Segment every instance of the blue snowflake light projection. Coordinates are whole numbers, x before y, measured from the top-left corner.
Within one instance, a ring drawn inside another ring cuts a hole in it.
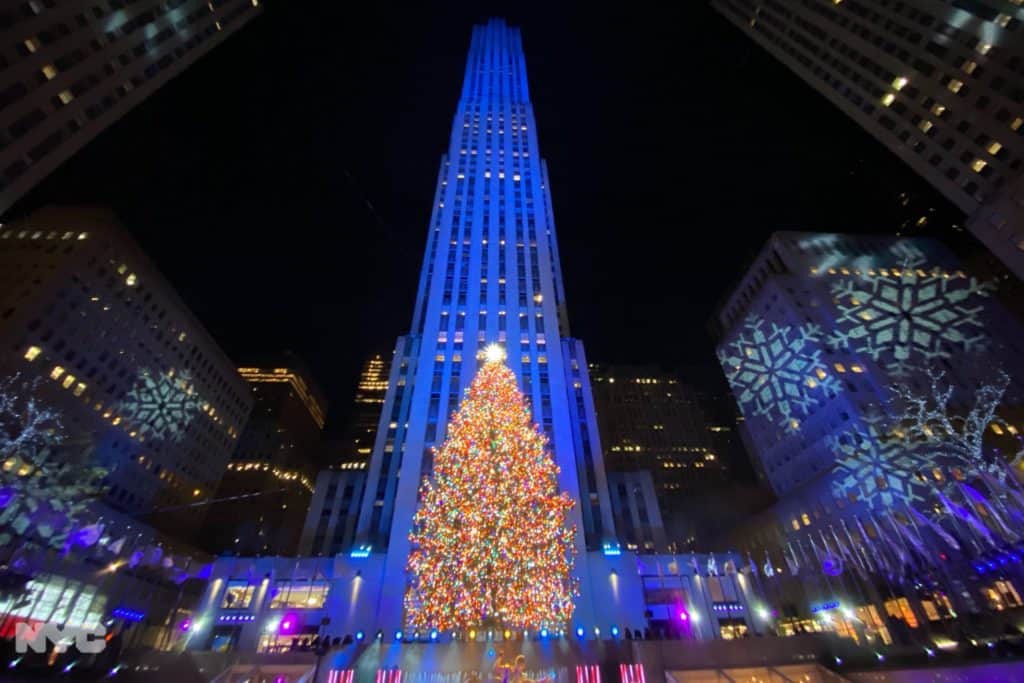
[[[809,324],[798,326],[781,325],[752,315],[747,317],[739,335],[720,349],[718,355],[724,371],[741,409],[746,417],[759,416],[774,422],[790,433],[800,428],[800,416],[806,416],[822,398],[836,395],[842,387],[828,372],[825,364],[821,359],[823,335],[818,325]]]
[[[956,353],[973,351],[984,347],[987,337],[983,330],[981,299],[988,296],[992,285],[962,275],[936,269],[924,270],[924,254],[910,246],[899,243],[890,250],[904,263],[899,267],[870,269],[857,276],[840,279],[830,288],[838,310],[835,328],[828,341],[832,348],[862,353],[881,365],[893,376],[904,376],[917,365],[922,365],[939,358],[947,358]]]
[[[170,371],[156,375],[144,369],[139,374],[134,385],[121,404],[121,412],[140,437],[174,441],[180,440],[197,413],[201,410],[202,402],[192,383],[189,373]]]
[[[903,441],[887,434],[880,417],[865,419],[863,427],[855,427],[843,433],[827,435],[826,444],[836,457],[831,479],[834,495],[846,498],[852,492],[872,509],[879,510],[891,507],[895,503],[905,504],[923,503],[928,493],[927,485],[917,477],[918,471],[931,469],[933,463],[921,454],[912,452]]]

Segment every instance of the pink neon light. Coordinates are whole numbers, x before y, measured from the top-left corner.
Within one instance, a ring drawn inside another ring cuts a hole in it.
[[[620,664],[620,674],[622,683],[646,683],[644,668],[642,664]]]
[[[329,670],[327,683],[353,683],[354,673],[354,669],[344,669],[340,670],[336,669]]]
[[[578,665],[576,668],[576,683],[601,683],[600,669],[598,665]]]

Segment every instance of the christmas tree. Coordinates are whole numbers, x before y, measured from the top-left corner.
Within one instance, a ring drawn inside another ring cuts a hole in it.
[[[483,364],[449,426],[447,439],[434,456],[434,472],[422,482],[419,509],[414,519],[408,568],[411,578],[405,601],[407,620],[411,627],[466,630],[478,627],[521,629],[563,627],[572,615],[576,587],[572,575],[575,529],[567,524],[567,514],[574,501],[557,487],[558,468],[548,448],[546,437],[532,421],[530,411],[499,346],[489,346]]]

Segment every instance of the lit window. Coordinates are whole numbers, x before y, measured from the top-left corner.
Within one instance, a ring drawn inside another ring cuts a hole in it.
[[[794,518],[791,522],[791,527],[792,525],[793,530],[799,530],[800,528],[800,524],[798,520]]]
[[[895,99],[895,95],[892,93],[886,93],[881,99],[881,104],[887,107],[893,103]]]
[[[50,378],[54,380],[58,380],[64,373],[64,367],[57,365],[52,370],[50,374]]]
[[[85,383],[79,382],[75,387],[73,394],[75,396],[81,396],[85,391],[87,387]]]
[[[942,116],[946,110],[945,106],[939,103],[935,103],[931,108],[931,112],[937,116]]]
[[[811,521],[808,514],[806,513],[801,514],[801,519],[804,526],[809,526],[811,525]]]
[[[990,51],[992,45],[987,43],[979,43],[975,48],[980,54],[985,55]]]
[[[996,18],[996,23],[1003,27],[1007,27],[1012,17],[1006,14],[999,14]]]
[[[968,74],[972,74],[977,67],[977,63],[973,61],[967,60],[962,66],[963,71]]]
[[[859,365],[855,364],[854,363],[851,367],[852,372],[860,374],[861,373],[863,373],[863,367]]]
[[[837,372],[841,373],[845,373],[847,371],[846,370],[845,366],[841,363],[836,362],[838,363],[834,363],[834,366]]]
[[[892,87],[897,90],[901,90],[908,82],[908,78],[900,76],[894,79],[892,83]]]
[[[971,163],[971,168],[976,172],[980,172],[987,166],[987,162],[981,159],[976,159]]]
[[[33,38],[29,38],[24,41],[25,48],[31,53],[35,53],[38,48],[37,44]]]
[[[62,383],[62,387],[65,389],[69,388],[75,381],[75,376],[71,374],[66,374]]]
[[[88,233],[86,232],[82,232],[78,234],[78,240],[83,240],[87,239],[88,235]]]
[[[130,287],[137,285],[137,277],[133,272],[126,277],[125,284]]]
[[[1000,425],[996,423],[992,423],[991,426],[992,431],[997,435],[1003,435],[1004,431]]]
[[[959,92],[963,86],[963,82],[959,80],[954,78],[949,81],[946,87],[951,91],[955,93]]]
[[[1019,130],[1024,124],[1024,118],[1018,117],[1010,123],[1010,128],[1015,131]]]
[[[998,154],[1002,147],[1001,143],[997,141],[993,141],[988,145],[987,149],[990,154],[994,155]]]
[[[826,371],[822,368],[818,368],[815,372],[817,376],[820,380],[824,380],[827,375]]]
[[[70,90],[62,90],[58,96],[62,103],[66,105],[72,101],[74,97]]]
[[[807,386],[812,389],[816,387],[818,383],[813,377],[809,377],[806,381]]]
[[[42,72],[48,80],[52,79],[56,76],[58,72],[55,66],[51,64],[47,64],[42,68]]]
[[[919,122],[918,126],[921,131],[927,133],[933,126],[932,122],[926,119]]]
[[[41,348],[33,345],[34,346],[29,346],[24,355],[24,358],[29,361],[33,361],[41,352]]]

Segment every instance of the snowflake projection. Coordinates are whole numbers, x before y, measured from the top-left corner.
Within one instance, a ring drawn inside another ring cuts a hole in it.
[[[950,356],[955,352],[971,352],[983,348],[987,341],[981,317],[984,308],[979,300],[987,296],[993,287],[976,279],[937,270],[925,271],[908,255],[904,255],[904,266],[871,270],[856,277],[842,278],[831,287],[839,314],[828,342],[833,348],[863,353],[884,366],[892,376],[905,376],[918,365]]]
[[[831,478],[834,495],[847,497],[852,491],[871,508],[876,510],[891,507],[894,503],[909,504],[924,502],[928,493],[927,485],[920,480],[917,473],[923,470],[930,470],[934,464],[928,457],[912,452],[903,441],[887,434],[879,418],[865,419],[864,427],[855,427],[842,434],[831,434],[826,437],[826,444],[836,457]]]
[[[187,372],[175,373],[171,371],[155,376],[147,370],[143,370],[121,404],[122,413],[138,434],[143,437],[177,441],[181,439],[195,415],[201,410],[202,403]]]
[[[809,324],[797,327],[770,323],[757,316],[747,316],[739,336],[721,348],[718,355],[726,376],[745,417],[758,416],[778,423],[787,431],[796,431],[800,425],[798,415],[807,415],[823,396],[833,396],[841,390],[841,385],[828,373],[824,362],[820,360],[822,335],[819,326]]]

